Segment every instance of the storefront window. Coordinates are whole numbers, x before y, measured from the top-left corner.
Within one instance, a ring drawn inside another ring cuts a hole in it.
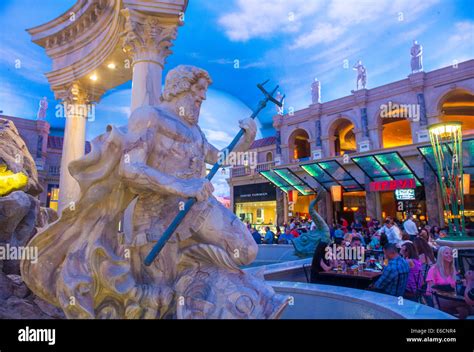
[[[257,184],[254,184],[238,186],[234,186],[234,213],[245,223],[249,223],[252,227],[256,227],[259,231],[263,231],[263,227],[276,224],[276,210],[277,206],[276,201],[276,188],[269,183],[261,183]]]
[[[48,185],[47,201],[47,205],[48,207],[57,211],[58,209],[59,190],[59,186],[57,185],[50,185],[52,184]]]
[[[236,215],[245,223],[250,223],[254,227],[255,227],[259,230],[268,225],[272,227],[275,223],[276,215],[276,201],[263,201],[265,202],[245,203],[236,203]]]

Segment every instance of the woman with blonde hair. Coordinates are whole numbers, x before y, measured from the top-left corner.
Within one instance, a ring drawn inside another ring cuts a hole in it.
[[[443,246],[439,248],[436,262],[430,269],[426,278],[427,286],[427,293],[431,294],[435,291],[446,291],[446,287],[450,287],[455,291],[456,283],[456,271],[454,261],[453,252],[451,248],[447,246]],[[438,295],[439,305],[438,309],[441,309],[451,314],[457,314],[460,319],[466,318],[470,312],[470,307],[464,302],[459,302],[451,300],[446,300]]]
[[[451,248],[447,246],[439,247],[436,263],[429,269],[426,281],[428,285],[428,292],[432,292],[431,291],[432,286],[443,286],[450,285],[454,290],[456,283],[456,271],[454,263],[453,253]]]

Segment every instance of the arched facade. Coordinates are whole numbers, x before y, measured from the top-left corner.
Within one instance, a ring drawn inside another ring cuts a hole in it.
[[[328,138],[329,148],[328,148],[330,156],[340,156],[340,155],[353,153],[357,151],[357,141],[355,129],[355,125],[351,119],[346,117],[341,117],[335,121],[329,126],[327,134]]]
[[[310,136],[306,129],[298,128],[292,132],[289,137],[288,142],[288,147],[289,153],[288,158],[290,161],[310,159],[311,155],[311,151]]]
[[[380,145],[381,148],[390,148],[409,145],[413,143],[412,122],[420,120],[420,109],[418,104],[412,103],[401,103],[394,101],[388,101],[380,105],[376,120],[377,122]]]
[[[272,162],[273,160],[273,153],[270,151],[266,153],[266,157],[265,158],[266,162]]]
[[[470,134],[474,133],[474,93],[468,89],[460,88],[455,88],[446,92],[438,98],[436,106],[438,114],[438,122],[458,121],[463,123],[462,128],[464,134]]]

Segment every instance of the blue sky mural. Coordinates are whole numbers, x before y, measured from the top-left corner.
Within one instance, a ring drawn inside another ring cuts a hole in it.
[[[368,89],[405,78],[410,72],[410,47],[415,38],[424,46],[424,69],[428,71],[474,58],[474,8],[472,0],[257,0],[190,0],[185,19],[185,25],[181,27],[171,55],[167,61],[165,72],[179,64],[192,64],[208,70],[214,82],[202,109],[201,125],[209,140],[219,147],[224,147],[238,130],[238,120],[248,115],[261,97],[255,85],[268,78],[287,95],[285,106],[297,110],[308,106],[311,101],[310,84],[316,76],[322,83],[322,102],[349,95],[355,87],[355,73],[351,68],[357,60],[362,59],[368,71]],[[25,29],[37,26],[54,18],[66,11],[74,4],[75,0],[1,0],[0,5],[0,38],[1,44],[0,67],[0,109],[4,114],[26,118],[35,118],[39,100],[45,95],[49,101],[48,120],[53,127],[62,128],[64,121],[55,117],[56,102],[43,73],[51,70],[51,64],[43,49],[32,43]],[[88,124],[87,135],[88,140],[103,132],[106,124],[125,124],[129,113],[131,83],[127,83],[107,93],[97,107],[95,121]],[[270,106],[259,118],[260,136],[272,136],[271,120],[276,108]]]

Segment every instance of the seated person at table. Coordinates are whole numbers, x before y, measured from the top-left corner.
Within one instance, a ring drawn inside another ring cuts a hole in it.
[[[340,238],[343,239],[344,237],[344,233],[342,229],[341,230],[341,226],[342,225],[338,224],[336,230],[334,232],[334,238],[336,239]]]
[[[354,232],[353,230],[352,237],[352,238],[356,237],[360,239],[361,245],[365,247],[366,244],[364,239],[361,233],[359,232]]]
[[[291,232],[292,231],[290,228],[286,228],[285,231],[285,233],[280,236],[278,240],[278,244],[287,244],[294,239],[294,237]]]
[[[408,276],[410,269],[407,262],[403,258],[399,256],[397,248],[394,243],[389,243],[384,248],[384,255],[388,260],[388,264],[384,269],[380,277],[371,288],[373,288],[380,292],[395,296],[403,296],[407,285]]]
[[[358,263],[358,259],[362,260],[362,253],[363,249],[362,248],[361,249],[362,245],[360,237],[356,236],[353,237],[352,237],[350,245],[351,248],[361,248],[360,251],[352,251],[352,254],[353,256],[359,254],[361,255],[361,258],[356,258],[348,259],[345,261],[347,266],[352,266]]]
[[[419,255],[419,259],[421,263],[425,266],[430,266],[436,262],[432,248],[429,245],[427,241],[422,238],[423,237],[417,236],[419,237],[416,237],[413,243]]]
[[[346,245],[350,245],[351,241],[353,236],[352,237],[352,233],[348,232],[344,235],[344,241]]]
[[[292,229],[290,233],[292,234],[294,238],[298,238],[300,235],[300,233],[296,230],[298,229]]]
[[[415,296],[418,290],[420,290],[423,284],[422,268],[422,264],[419,260],[418,254],[414,245],[410,242],[407,242],[402,245],[400,250],[400,254],[407,262],[409,266],[410,270],[408,277],[406,290],[405,293],[406,297],[410,298]]]
[[[261,244],[262,242],[261,236],[257,229],[254,227],[252,230],[251,234],[257,244]]]
[[[414,243],[410,240],[410,236],[404,231],[402,231],[401,236],[401,240],[398,244],[397,242],[397,247],[400,248],[405,243],[409,242],[410,243]]]
[[[466,304],[467,304],[474,307],[474,271],[472,270],[468,270],[465,275],[466,285],[464,296]]]
[[[313,283],[322,282],[321,277],[319,273],[324,271],[325,272],[329,271],[336,265],[335,260],[331,260],[326,258],[326,249],[329,243],[324,242],[320,242],[317,246],[313,256],[311,267],[311,278],[310,282]]]
[[[442,310],[450,314],[457,314],[460,319],[465,319],[470,313],[470,307],[464,302],[441,298],[444,290],[436,289],[436,286],[446,286],[451,287],[454,293],[456,285],[456,272],[452,249],[446,245],[439,248],[437,258],[436,264],[431,267],[428,273],[426,280],[428,286],[427,290],[427,294],[432,294],[435,289],[438,294],[438,301],[439,305],[438,309]]]
[[[266,228],[265,226],[265,236],[263,242],[263,243],[268,244],[273,244],[274,234],[270,229],[271,228],[267,226]]]
[[[452,250],[450,247],[444,246],[439,248],[436,264],[432,266],[428,272],[426,280],[428,286],[427,290],[428,294],[432,292],[432,286],[440,285],[445,286],[450,285],[454,291],[456,283],[456,273]]]
[[[378,231],[375,233],[374,233],[367,247],[367,249],[374,249],[376,250],[381,248],[380,241],[380,232]]]

